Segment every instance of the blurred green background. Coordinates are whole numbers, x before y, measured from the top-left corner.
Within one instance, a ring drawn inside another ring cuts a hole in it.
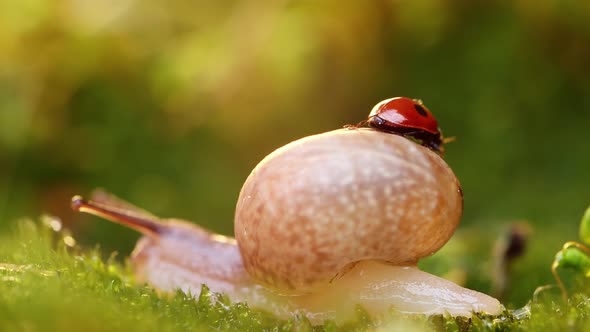
[[[99,244],[108,252],[116,249],[125,257],[134,246],[135,232],[69,211],[69,198],[74,194],[85,194],[100,186],[161,216],[175,216],[199,222],[216,231],[231,235],[234,204],[243,181],[257,162],[274,149],[297,138],[363,121],[376,102],[396,95],[422,99],[438,119],[445,134],[458,139],[447,147],[446,159],[462,182],[465,195],[465,212],[461,231],[438,260],[468,271],[467,284],[488,292],[492,245],[513,220],[527,220],[533,227],[529,252],[513,267],[513,283],[505,302],[512,306],[523,305],[537,285],[550,282],[549,265],[562,242],[575,238],[579,218],[590,201],[590,1],[543,0],[493,1],[446,0],[394,1],[166,1],[0,0],[0,231],[8,231],[17,218],[48,213],[59,216],[84,246]]]

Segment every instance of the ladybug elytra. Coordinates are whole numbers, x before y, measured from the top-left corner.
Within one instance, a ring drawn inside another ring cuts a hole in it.
[[[441,155],[444,151],[442,146],[443,140],[443,136],[436,120],[432,114],[420,100],[403,97],[396,97],[379,102],[371,111],[367,123],[369,126],[378,130],[411,138],[417,141],[422,145]]]

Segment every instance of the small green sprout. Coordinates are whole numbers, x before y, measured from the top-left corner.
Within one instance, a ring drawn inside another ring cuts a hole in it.
[[[555,278],[560,289],[565,302],[567,303],[568,294],[565,286],[558,273],[558,268],[565,268],[578,271],[586,277],[590,277],[590,249],[586,246],[590,246],[590,206],[585,212],[582,218],[579,231],[579,235],[582,243],[574,241],[569,241],[565,243],[560,251],[556,254],[555,259],[552,265],[551,270]]]

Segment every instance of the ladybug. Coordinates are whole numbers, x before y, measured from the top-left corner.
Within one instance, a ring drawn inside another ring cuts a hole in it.
[[[443,140],[442,133],[435,118],[420,100],[403,97],[395,97],[380,102],[372,109],[366,122],[368,126],[384,132],[395,134],[410,138],[417,141],[422,145],[441,155],[443,154],[444,150],[442,146]]]

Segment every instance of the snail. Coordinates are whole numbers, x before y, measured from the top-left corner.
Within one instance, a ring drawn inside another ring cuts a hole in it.
[[[434,253],[449,240],[459,223],[463,207],[463,198],[459,181],[439,154],[442,135],[407,137],[408,130],[398,133],[373,125],[369,128],[354,127],[336,130],[299,139],[276,150],[262,160],[249,175],[240,192],[235,213],[235,238],[214,234],[192,223],[174,219],[162,219],[99,190],[90,201],[76,195],[72,199],[73,209],[99,216],[138,230],[143,234],[131,256],[136,277],[161,291],[185,290],[197,295],[204,283],[213,291],[227,294],[232,301],[246,302],[250,307],[270,312],[282,319],[296,314],[304,315],[316,325],[329,318],[341,323],[352,316],[358,304],[374,317],[393,311],[414,314],[449,314],[453,316],[471,316],[474,311],[498,316],[503,309],[499,301],[487,295],[461,287],[451,282],[417,269],[417,261]],[[393,107],[401,100],[407,104],[406,97],[391,99]],[[426,137],[436,137],[436,145]]]

